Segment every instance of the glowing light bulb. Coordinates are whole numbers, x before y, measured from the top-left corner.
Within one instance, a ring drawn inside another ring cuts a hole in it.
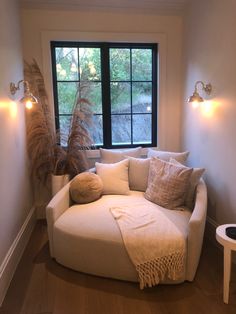
[[[151,110],[151,106],[149,104],[147,107],[147,111],[150,112]]]
[[[198,101],[194,101],[193,103],[192,101],[192,107],[195,109],[199,107],[199,102]]]
[[[25,105],[26,108],[28,109],[32,109],[33,106],[31,101],[27,101]]]

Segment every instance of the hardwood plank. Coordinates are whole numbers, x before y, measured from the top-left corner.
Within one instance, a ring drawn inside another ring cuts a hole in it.
[[[36,226],[28,245],[24,253],[14,276],[6,297],[0,310],[0,314],[107,314],[199,314],[231,314],[236,313],[236,266],[232,267],[229,305],[225,305],[222,298],[223,290],[223,257],[222,252],[208,241],[204,241],[203,252],[195,280],[191,283],[187,282],[176,285],[161,285],[140,291],[138,284],[97,277],[73,271],[62,266],[50,258],[49,252],[46,223],[39,221]]]

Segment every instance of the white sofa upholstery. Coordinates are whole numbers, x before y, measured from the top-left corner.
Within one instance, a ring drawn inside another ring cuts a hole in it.
[[[144,192],[132,191],[130,195],[104,195],[98,200],[92,203],[80,205],[71,205],[69,194],[69,182],[62,190],[57,193],[48,205],[46,211],[50,249],[50,254],[60,263],[75,270],[96,275],[131,281],[138,281],[137,273],[127,253],[118,227],[109,210],[110,207],[120,204],[131,204],[138,201],[141,197],[148,205],[149,201],[144,198]],[[165,213],[165,215],[175,223],[186,239],[187,247],[187,254],[185,274],[178,282],[189,281],[193,280],[196,272],[200,257],[205,225],[207,205],[207,193],[206,186],[203,180],[201,179],[196,189],[196,198],[194,208],[192,212],[187,210],[183,211],[168,210],[157,205],[157,209]]]

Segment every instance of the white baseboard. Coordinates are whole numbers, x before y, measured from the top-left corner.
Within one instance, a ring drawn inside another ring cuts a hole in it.
[[[1,306],[8,289],[13,276],[17,266],[21,258],[28,241],[36,222],[35,208],[32,208],[29,213],[17,236],[12,244],[5,257],[0,267],[0,306]]]

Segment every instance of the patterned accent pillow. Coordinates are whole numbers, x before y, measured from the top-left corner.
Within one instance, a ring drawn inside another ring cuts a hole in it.
[[[169,158],[174,158],[176,160],[181,163],[185,163],[189,155],[189,153],[188,151],[184,152],[176,152],[162,151],[156,150],[149,148],[148,150],[147,157],[156,157],[162,160],[168,161],[171,159]]]
[[[190,179],[193,169],[173,164],[154,157],[150,162],[149,174],[148,183],[148,187],[145,193],[145,198],[163,207],[170,209],[179,209],[185,205],[185,200],[188,187]]]
[[[205,170],[204,168],[193,168],[193,171],[190,178],[190,182],[186,195],[185,204],[188,208],[192,210],[194,207],[195,192],[197,184],[199,183],[199,181]],[[182,164],[175,160],[176,159],[171,158],[170,161],[172,163],[176,165],[183,166]]]

